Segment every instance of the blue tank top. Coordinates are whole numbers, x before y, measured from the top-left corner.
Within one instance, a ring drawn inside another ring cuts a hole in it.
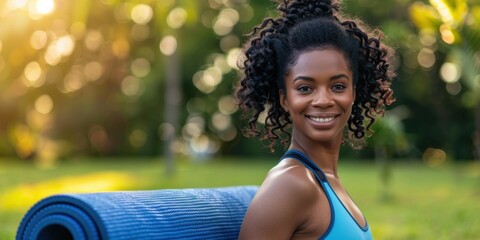
[[[292,158],[302,162],[309,170],[313,172],[317,180],[325,193],[330,205],[331,215],[331,220],[327,231],[319,239],[331,239],[362,239],[371,240],[372,237],[368,222],[365,227],[360,226],[343,204],[330,185],[325,175],[318,166],[303,153],[296,150],[288,150],[281,159]]]

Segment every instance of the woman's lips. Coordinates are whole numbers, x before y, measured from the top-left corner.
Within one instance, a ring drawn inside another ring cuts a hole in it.
[[[321,123],[325,123],[333,121],[336,118],[334,117],[318,117],[306,116],[310,119],[316,122]]]

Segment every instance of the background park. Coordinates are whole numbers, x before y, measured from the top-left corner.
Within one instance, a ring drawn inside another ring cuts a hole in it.
[[[0,0],[0,239],[13,239],[20,220],[31,205],[42,198],[55,193],[177,188],[215,187],[241,185],[260,185],[268,169],[274,165],[284,148],[271,153],[265,143],[242,136],[241,129],[244,125],[231,93],[240,76],[237,65],[240,49],[250,29],[264,18],[276,14],[272,0],[95,0],[71,1],[47,0]],[[376,134],[369,139],[367,147],[359,152],[345,147],[340,163],[340,178],[366,216],[376,239],[480,239],[480,60],[480,0],[343,0],[344,10],[381,29],[384,33],[383,39],[397,48],[396,65],[398,76],[393,85],[397,101],[373,127]]]

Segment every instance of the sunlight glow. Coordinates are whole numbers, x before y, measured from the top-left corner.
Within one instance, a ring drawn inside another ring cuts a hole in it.
[[[55,7],[55,4],[53,0],[37,0],[36,3],[36,11],[40,14],[45,15],[50,13],[54,11]]]
[[[26,7],[28,0],[8,0],[7,4],[7,8],[11,10],[19,9],[22,8]]]
[[[78,176],[73,176],[63,177],[52,180],[34,183],[29,183],[16,186],[8,189],[0,195],[0,208],[20,211],[24,211],[41,199],[51,195],[68,192],[83,193],[120,190],[125,190],[131,188],[135,182],[135,176],[121,172],[108,171]]]

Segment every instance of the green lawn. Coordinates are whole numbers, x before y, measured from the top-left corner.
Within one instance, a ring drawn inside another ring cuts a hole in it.
[[[444,165],[431,169],[421,164],[395,164],[389,189],[391,196],[388,200],[381,200],[381,185],[378,168],[375,164],[364,164],[356,162],[340,164],[340,175],[344,184],[369,221],[375,239],[480,239],[480,170],[479,164]],[[158,159],[123,159],[119,161],[107,160],[96,160],[72,161],[51,169],[39,169],[27,164],[0,162],[0,239],[13,239],[21,218],[31,204],[44,195],[58,192],[81,191],[180,188],[214,187],[240,185],[259,185],[270,167],[276,162],[263,161],[225,160],[219,159],[205,163],[191,163],[184,161],[178,165],[174,176],[166,178],[164,168]],[[85,189],[85,185],[97,186],[97,188]]]

